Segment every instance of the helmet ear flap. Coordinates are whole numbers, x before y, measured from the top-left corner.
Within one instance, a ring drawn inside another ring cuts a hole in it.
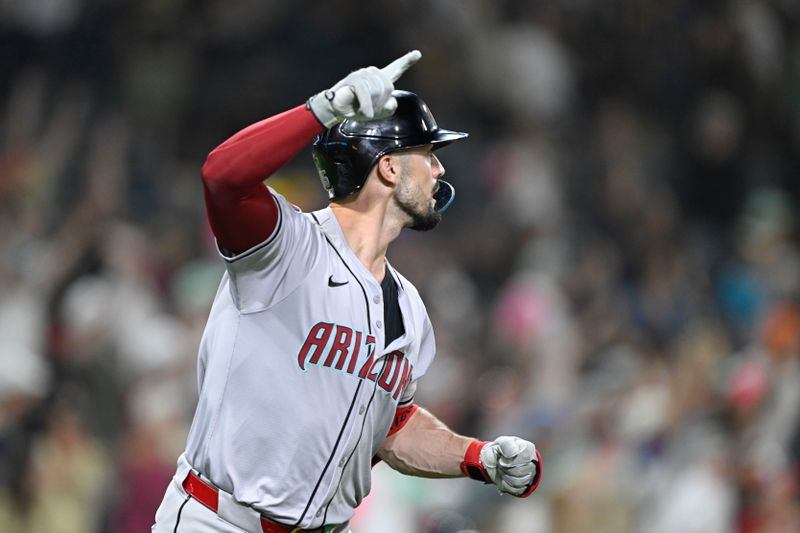
[[[328,195],[329,199],[333,199],[335,196],[336,182],[338,178],[338,174],[339,170],[328,154],[321,150],[318,150],[316,146],[312,150],[312,156],[322,185]]]
[[[336,186],[340,191],[343,189],[349,190],[353,187],[348,186],[351,184],[352,166],[352,162],[343,157],[339,157],[333,162],[336,170]],[[335,196],[338,197],[343,197],[342,193]]]

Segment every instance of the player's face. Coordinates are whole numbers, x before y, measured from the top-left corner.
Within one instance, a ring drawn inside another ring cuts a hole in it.
[[[401,174],[395,194],[395,199],[399,207],[409,217],[405,227],[420,231],[427,231],[433,229],[441,219],[441,214],[434,209],[435,203],[433,195],[439,185],[438,179],[444,176],[445,169],[432,150],[432,145],[406,150],[401,154]]]

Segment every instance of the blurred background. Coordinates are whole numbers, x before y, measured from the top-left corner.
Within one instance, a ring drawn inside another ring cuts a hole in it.
[[[428,306],[438,341],[437,360],[421,384],[418,400],[458,431],[488,440],[505,433],[533,439],[545,458],[544,482],[533,497],[520,501],[468,480],[420,480],[376,467],[373,493],[358,510],[354,533],[735,532],[800,532],[800,258],[797,203],[800,184],[800,6],[796,0],[639,0],[326,2],[247,0],[0,0],[0,532],[127,533],[148,531],[184,442],[196,399],[196,349],[222,271],[205,218],[198,172],[208,151],[249,123],[302,103],[358,67],[384,64],[415,47],[425,56],[398,84],[421,94],[444,127],[471,132],[470,138],[438,153],[459,196],[437,231],[402,235],[389,251],[391,262],[417,284]],[[307,211],[326,205],[307,149],[269,183]]]

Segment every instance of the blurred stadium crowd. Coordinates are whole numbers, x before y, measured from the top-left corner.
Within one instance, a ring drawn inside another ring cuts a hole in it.
[[[507,433],[533,439],[546,459],[543,485],[530,500],[516,500],[469,481],[409,479],[377,466],[373,492],[354,522],[354,532],[732,532],[800,532],[800,257],[797,204],[800,182],[800,5],[795,0],[524,1],[288,2],[253,0],[0,0],[0,532],[117,533],[147,532],[185,438],[196,398],[195,351],[222,269],[205,219],[198,171],[207,152],[240,127],[303,102],[358,66],[383,64],[408,49],[421,48],[424,58],[400,83],[422,94],[443,126],[471,132],[471,138],[440,153],[459,198],[436,232],[401,235],[388,256],[420,288],[437,332],[438,359],[422,383],[418,399],[458,431],[486,438]],[[307,152],[270,182],[306,211],[326,204]]]

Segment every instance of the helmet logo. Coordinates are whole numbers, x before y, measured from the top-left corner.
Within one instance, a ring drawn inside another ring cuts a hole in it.
[[[324,188],[328,193],[332,197],[334,193],[333,187],[325,169],[323,167],[321,163],[320,159],[316,153],[312,153],[313,158],[319,174],[320,180]]]
[[[321,182],[323,186],[327,191],[332,192],[332,187],[329,179],[325,170],[321,169],[319,169],[319,174]]]

